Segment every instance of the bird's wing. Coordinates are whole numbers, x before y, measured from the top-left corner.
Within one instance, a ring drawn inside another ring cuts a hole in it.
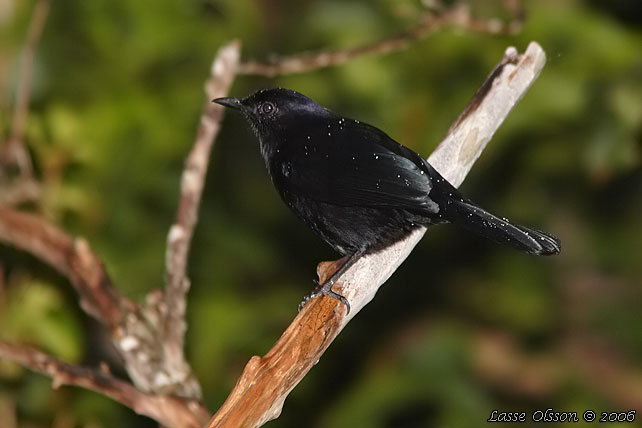
[[[358,206],[391,207],[426,210],[436,212],[436,205],[428,196],[432,186],[432,179],[420,156],[393,140],[380,130],[366,124],[351,121],[336,129],[332,129],[329,136],[323,135],[307,141],[303,151],[299,150],[296,156],[292,158],[288,178],[291,188],[310,198],[342,206]]]

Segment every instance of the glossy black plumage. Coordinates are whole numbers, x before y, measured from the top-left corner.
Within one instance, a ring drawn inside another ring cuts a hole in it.
[[[217,103],[240,110],[249,121],[260,142],[260,149],[275,187],[291,210],[340,254],[354,256],[350,259],[353,263],[357,255],[378,250],[400,239],[417,226],[448,222],[455,223],[492,240],[535,254],[557,254],[561,248],[557,239],[540,231],[512,224],[489,213],[467,200],[419,155],[395,141],[379,129],[359,121],[341,117],[323,108],[304,95],[285,89],[268,89],[259,91],[244,99],[232,98],[216,99]]]

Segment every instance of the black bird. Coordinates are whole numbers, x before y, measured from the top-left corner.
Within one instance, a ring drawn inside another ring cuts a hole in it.
[[[218,98],[213,102],[242,111],[259,140],[261,153],[276,189],[289,208],[337,252],[348,257],[341,268],[303,300],[302,305],[311,298],[321,295],[334,297],[349,306],[345,298],[332,290],[333,283],[362,255],[380,250],[404,237],[417,227],[448,222],[461,226],[484,237],[532,254],[549,255],[560,253],[560,240],[541,231],[511,223],[488,212],[465,198],[425,160],[415,152],[398,143],[376,127],[332,113],[304,95],[291,90],[278,88],[261,90],[245,98]]]

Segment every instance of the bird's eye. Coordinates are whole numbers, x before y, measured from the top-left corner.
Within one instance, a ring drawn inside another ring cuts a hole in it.
[[[264,102],[260,107],[260,113],[264,115],[268,115],[272,113],[275,109],[275,105],[269,102]]]

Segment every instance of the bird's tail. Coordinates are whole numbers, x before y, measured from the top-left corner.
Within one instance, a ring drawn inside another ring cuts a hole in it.
[[[463,227],[479,235],[501,244],[505,244],[529,253],[539,255],[554,255],[559,253],[561,248],[560,240],[549,234],[527,227],[513,224],[505,219],[501,219],[468,201],[455,199],[451,199],[442,213],[443,218],[453,223]]]

